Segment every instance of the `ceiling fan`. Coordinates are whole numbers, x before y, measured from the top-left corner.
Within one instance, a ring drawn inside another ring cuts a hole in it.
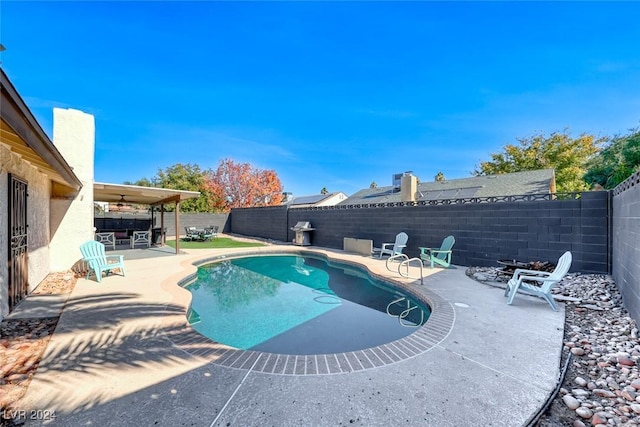
[[[122,196],[121,194],[121,197],[116,206],[118,207],[122,207],[125,202],[126,204],[126,201],[123,194]]]

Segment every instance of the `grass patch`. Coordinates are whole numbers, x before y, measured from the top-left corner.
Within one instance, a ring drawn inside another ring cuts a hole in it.
[[[190,241],[180,240],[180,247],[184,249],[199,249],[222,248],[254,247],[265,246],[264,244],[256,242],[246,242],[234,240],[230,238],[221,237],[207,241]],[[167,240],[165,245],[175,248],[175,240]]]

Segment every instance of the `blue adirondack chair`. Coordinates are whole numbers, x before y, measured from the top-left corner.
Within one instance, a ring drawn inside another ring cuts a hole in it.
[[[426,247],[419,247],[420,251],[420,259],[424,262],[429,262],[432,269],[436,263],[437,264],[448,269],[451,263],[452,248],[455,242],[455,238],[452,236],[446,236],[439,249]]]
[[[86,261],[89,267],[89,270],[86,277],[88,280],[93,271],[98,282],[101,282],[103,272],[110,274],[112,270],[119,268],[123,276],[125,275],[125,269],[123,255],[105,255],[105,245],[95,240],[91,240],[84,243],[79,247],[84,261]]]

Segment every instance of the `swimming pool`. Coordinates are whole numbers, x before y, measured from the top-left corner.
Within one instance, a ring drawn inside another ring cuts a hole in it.
[[[427,320],[431,312],[427,305],[381,281],[370,278],[363,269],[313,256],[294,254],[241,257],[199,266],[196,280],[184,287],[193,294],[188,320],[196,331],[212,340],[240,349],[295,355],[326,354],[360,350],[376,346],[402,338],[412,333]]]

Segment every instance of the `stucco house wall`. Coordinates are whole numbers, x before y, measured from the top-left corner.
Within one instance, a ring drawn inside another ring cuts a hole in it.
[[[49,258],[50,254],[49,245],[50,232],[49,213],[49,203],[51,191],[51,182],[48,177],[26,162],[2,145],[0,145],[0,200],[8,201],[8,178],[9,172],[28,182],[27,220],[28,224],[28,270],[29,284],[28,291],[31,292],[46,276],[49,272]],[[8,286],[5,282],[8,278],[8,268],[7,263],[9,246],[7,229],[8,219],[8,209],[5,204],[0,210],[0,223],[3,228],[0,233],[0,259],[5,261],[0,263],[0,319],[8,314]]]
[[[54,109],[54,133],[57,137],[55,145],[42,128],[2,68],[0,68],[0,258],[0,320],[9,314],[9,305],[20,304],[21,300],[35,289],[50,272],[69,269],[79,257],[78,246],[83,242],[93,238],[93,188],[94,120],[92,116],[77,110]],[[26,183],[26,212],[22,207],[24,192],[20,193],[19,205],[11,207],[14,212],[26,215],[27,253],[12,260],[9,236],[24,229],[9,230],[9,221],[12,214],[9,210],[14,190],[10,186],[10,175]],[[9,277],[10,262],[15,262],[16,268],[25,273]],[[10,288],[16,292],[9,301]],[[76,172],[82,173],[82,182]]]

